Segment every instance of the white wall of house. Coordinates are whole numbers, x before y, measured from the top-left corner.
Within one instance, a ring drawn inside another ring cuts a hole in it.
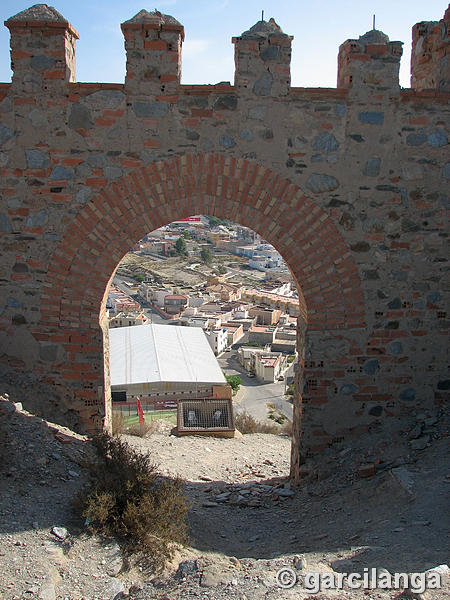
[[[216,329],[203,330],[213,351],[216,356],[225,350],[227,346],[227,332],[226,328],[220,328]]]

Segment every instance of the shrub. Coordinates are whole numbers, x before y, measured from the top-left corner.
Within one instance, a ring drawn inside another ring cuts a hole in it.
[[[118,435],[125,432],[125,421],[124,416],[122,412],[112,410],[112,434],[114,435]]]
[[[145,437],[147,434],[152,432],[154,428],[152,422],[145,422],[144,424],[136,423],[130,425],[124,429],[123,433],[130,435],[141,437]]]
[[[90,478],[88,485],[76,498],[75,503],[84,518],[91,533],[117,537],[125,554],[136,557],[141,567],[159,572],[168,560],[173,557],[177,544],[185,544],[187,540],[186,514],[187,506],[182,491],[182,481],[178,479],[172,480],[162,477],[148,455],[142,454],[132,448],[124,441],[104,433],[92,439],[98,457],[89,464]]]
[[[231,387],[234,395],[239,389],[241,384],[242,384],[242,380],[240,376],[238,375],[226,375],[225,377],[227,381],[227,382]]]
[[[292,437],[293,433],[293,423],[291,420],[287,420],[282,426],[279,433],[285,436]]]
[[[141,425],[137,422],[127,426],[125,420],[125,418],[121,412],[117,411],[113,411],[112,416],[112,435],[118,435],[123,434],[132,435],[140,437],[143,437],[154,430],[153,422],[146,422]]]
[[[266,433],[275,434],[279,433],[279,429],[276,425],[272,424],[268,424],[257,421],[254,417],[247,412],[243,411],[236,414],[234,418],[235,426],[242,434],[259,433]]]
[[[281,413],[277,412],[271,412],[268,418],[272,420],[281,425],[283,424],[287,421],[287,417]]]
[[[286,394],[286,395],[290,395],[293,396],[295,392],[294,387],[294,383],[292,383],[287,387]]]

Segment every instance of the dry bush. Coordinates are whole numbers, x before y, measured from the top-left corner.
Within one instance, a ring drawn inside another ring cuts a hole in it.
[[[293,433],[293,423],[291,420],[287,419],[285,423],[282,426],[279,432],[280,434],[285,436],[292,437]]]
[[[280,425],[283,425],[288,419],[284,414],[277,410],[270,410],[268,418]]]
[[[89,466],[90,478],[88,485],[76,498],[75,505],[87,521],[89,532],[117,538],[127,556],[133,555],[144,568],[160,571],[173,556],[177,545],[187,543],[187,530],[186,521],[187,507],[182,491],[182,481],[178,479],[173,480],[162,477],[148,455],[144,455],[132,448],[122,439],[103,433],[92,440],[98,456]]]
[[[112,410],[112,434],[114,435],[118,435],[122,433],[124,433],[125,427],[125,420],[124,416],[122,412]]]
[[[141,437],[145,437],[148,433],[152,433],[155,428],[152,421],[151,423],[146,422],[143,424],[136,423],[129,426],[124,429],[123,433],[130,435]]]
[[[149,433],[153,432],[154,428],[153,421],[149,423],[147,422],[141,425],[138,422],[128,426],[127,427],[124,414],[118,411],[113,411],[112,416],[112,434],[115,435],[125,434],[143,437]]]
[[[256,421],[256,419],[246,411],[236,413],[234,418],[235,426],[242,434],[259,433],[266,433],[275,434],[279,433],[279,428],[274,424],[268,424]]]

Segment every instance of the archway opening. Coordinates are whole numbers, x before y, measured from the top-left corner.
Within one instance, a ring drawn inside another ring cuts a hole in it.
[[[172,330],[181,327],[197,327],[202,330],[235,395],[241,386],[240,400],[254,379],[267,390],[252,399],[242,400],[237,408],[267,426],[286,423],[286,431],[292,421],[292,405],[294,397],[294,368],[298,364],[297,343],[297,321],[299,317],[304,330],[306,309],[303,296],[298,293],[296,282],[280,254],[254,231],[223,219],[200,215],[178,221],[152,232],[139,241],[120,263],[109,286],[106,310],[110,329],[142,325],[172,325]],[[178,398],[207,393],[213,398],[213,389],[202,390],[201,383],[210,373],[195,371],[197,364],[191,361],[186,363],[186,376],[193,378],[189,386],[160,380],[163,371],[169,377],[175,374],[170,365],[176,358],[168,353],[163,358],[168,364],[158,365],[155,372],[139,368],[148,360],[162,360],[156,348],[144,359],[145,346],[139,353],[132,351],[133,338],[126,347],[123,341],[124,333],[115,334],[110,367],[113,408],[131,416],[137,398],[146,399],[146,413],[175,409]],[[183,346],[184,355],[192,353],[191,348]],[[268,389],[266,384],[279,384],[279,388]],[[132,382],[133,378],[142,383],[141,388]],[[169,329],[160,334],[172,335]],[[149,345],[157,343],[152,336]],[[305,349],[300,348],[301,360]]]
[[[210,519],[201,507],[218,505],[228,512],[235,507],[274,508],[289,501],[293,405],[300,400],[294,373],[302,371],[304,348],[297,348],[297,323],[304,332],[306,312],[304,299],[288,266],[273,246],[253,230],[223,218],[194,215],[165,225],[138,241],[122,259],[109,282],[100,314],[107,320],[108,333],[105,337],[105,373],[109,370],[113,431],[122,433],[129,444],[149,453],[168,477],[180,476],[186,481],[185,492],[193,508],[188,519],[195,546],[211,550],[220,548],[231,554],[243,555],[246,538],[239,534],[238,520],[228,517],[229,525],[237,530],[230,540],[205,533],[205,521]],[[232,400],[232,432],[220,431],[226,422],[206,423],[205,431],[198,431],[205,407],[214,406],[211,415],[218,414],[216,403],[223,403],[225,398]],[[184,422],[183,432],[177,431],[181,416],[193,418],[192,424]],[[214,532],[214,523],[206,528]]]
[[[345,337],[347,329],[351,331],[364,326],[364,303],[357,268],[348,248],[330,217],[295,185],[275,172],[247,159],[237,159],[217,154],[196,154],[166,159],[138,167],[90,199],[79,212],[61,241],[48,270],[39,334],[62,345],[68,360],[47,377],[62,390],[61,396],[80,416],[82,426],[89,431],[109,423],[110,389],[108,368],[103,365],[103,336],[107,334],[105,309],[108,283],[122,257],[147,233],[175,220],[197,214],[204,214],[227,219],[252,228],[280,252],[299,283],[308,308],[308,333],[320,337],[326,331],[339,340]],[[298,480],[302,455],[322,451],[331,441],[330,433],[322,424],[323,407],[332,402],[333,410],[326,412],[335,431],[345,430],[347,424],[334,414],[340,398],[333,390],[335,377],[342,377],[335,362],[325,363],[326,347],[315,342],[308,360],[313,373],[307,389],[308,403],[303,399],[303,415],[300,423],[301,410],[294,411],[291,475]],[[305,428],[306,405],[310,421]]]

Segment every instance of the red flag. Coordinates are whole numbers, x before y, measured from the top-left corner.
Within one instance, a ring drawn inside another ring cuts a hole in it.
[[[139,419],[139,424],[142,425],[145,423],[144,415],[141,403],[139,398],[138,397],[137,404],[137,411]]]

